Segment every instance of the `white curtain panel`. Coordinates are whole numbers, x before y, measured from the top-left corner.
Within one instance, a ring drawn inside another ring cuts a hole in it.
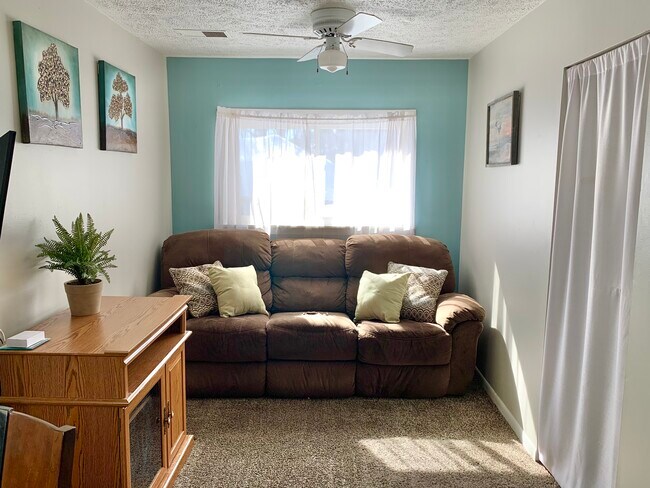
[[[538,448],[541,461],[563,487],[615,487],[624,378],[624,369],[639,201],[648,93],[650,36],[646,36],[565,71],[566,102],[562,122],[542,382]]]
[[[357,232],[389,232],[412,233],[414,229],[414,187],[416,152],[416,114],[415,110],[399,111],[353,111],[236,109],[219,107],[217,111],[215,142],[215,227],[230,226],[251,226],[270,230],[280,226],[335,227],[352,227]]]

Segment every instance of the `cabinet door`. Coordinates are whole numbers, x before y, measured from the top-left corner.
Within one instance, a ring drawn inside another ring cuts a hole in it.
[[[168,440],[170,452],[169,463],[173,461],[179,449],[185,434],[186,425],[185,372],[185,355],[184,346],[168,361],[166,366],[167,386],[166,391],[169,404]]]
[[[125,430],[126,446],[129,461],[127,465],[128,472],[126,486],[133,488],[146,488],[154,484],[164,476],[164,469],[167,463],[167,441],[163,426],[164,407],[166,395],[164,378],[161,371],[156,381],[146,394],[126,408],[124,418],[126,422]]]

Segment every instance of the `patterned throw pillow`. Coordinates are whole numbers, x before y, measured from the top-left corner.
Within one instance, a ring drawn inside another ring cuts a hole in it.
[[[218,312],[218,307],[217,298],[208,276],[208,272],[212,267],[222,267],[221,262],[217,261],[213,264],[207,264],[194,267],[178,268],[170,268],[169,271],[176,286],[180,294],[192,296],[188,303],[188,308],[192,316],[199,317]]]
[[[448,270],[439,270],[390,262],[388,262],[388,273],[411,273],[408,282],[407,291],[403,300],[401,312],[401,318],[422,322],[435,322],[435,316],[437,301],[446,278],[448,274]]]

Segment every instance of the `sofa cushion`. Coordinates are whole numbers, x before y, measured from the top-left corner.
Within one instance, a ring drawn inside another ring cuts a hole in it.
[[[340,313],[316,313],[288,312],[273,314],[267,324],[267,333],[268,355],[269,359],[286,360],[338,361],[356,360],[357,355],[357,329],[347,315]]]
[[[442,289],[442,293],[453,292],[455,287],[455,276],[451,256],[445,244],[437,240],[416,236],[410,236],[390,234],[356,235],[347,238],[345,262],[347,273],[349,278],[347,292],[347,313],[353,317],[356,307],[356,301],[359,279],[365,270],[375,273],[386,273],[388,262],[392,262],[449,271]]]
[[[273,312],[308,311],[315,310],[331,312],[345,312],[345,297],[347,282],[345,263],[345,240],[314,238],[310,239],[280,240],[271,243],[272,254],[271,274],[272,276]]]
[[[450,365],[430,366],[386,366],[361,363],[357,365],[355,384],[356,395],[367,397],[414,398],[435,398],[444,396],[447,392],[450,375]]]
[[[358,355],[359,361],[367,364],[405,366],[410,365],[440,365],[449,364],[451,357],[451,336],[441,327],[435,324],[403,320],[398,323],[392,324],[370,321],[364,321],[358,324],[359,339],[358,344]]]
[[[348,397],[354,395],[355,389],[355,373],[357,365],[355,361],[285,361],[269,360],[267,363],[266,394],[273,397],[288,398],[335,398]]]
[[[331,312],[346,312],[346,291],[347,283],[345,278],[277,277],[273,277],[273,312],[282,312],[309,311],[317,310]]]
[[[346,277],[345,260],[346,249],[344,240],[315,238],[313,239],[300,239],[276,240],[271,243],[272,258],[271,273],[274,277],[304,277],[321,278]]]
[[[256,230],[222,229],[212,229],[183,233],[170,236],[163,244],[161,265],[162,269],[161,277],[162,287],[166,288],[174,285],[168,270],[172,267],[177,268],[195,266],[211,263],[218,260],[226,267],[239,267],[253,265],[257,271],[268,271],[271,265],[271,249],[269,237],[264,231]],[[266,290],[262,289],[263,296]]]
[[[219,316],[209,316],[187,320],[187,329],[193,331],[186,344],[186,355],[187,361],[224,362],[245,362],[266,361],[266,326],[268,319],[267,315],[257,314],[226,318]]]
[[[226,363],[200,362],[187,362],[186,367],[186,389],[188,397],[212,398],[235,397],[239,398],[250,397],[260,397],[265,394],[266,378],[266,362]]]

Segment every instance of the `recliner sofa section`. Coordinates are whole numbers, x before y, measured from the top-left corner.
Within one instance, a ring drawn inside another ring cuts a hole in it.
[[[455,275],[450,255],[445,245],[436,240],[415,236],[391,235],[356,235],[346,239],[303,239],[270,241],[266,232],[254,230],[224,230],[216,229],[173,235],[164,242],[162,252],[162,290],[153,295],[169,296],[177,293],[169,272],[169,267],[187,267],[219,261],[226,267],[253,265],[257,271],[259,287],[270,315],[247,315],[229,318],[214,316],[188,319],[187,326],[193,333],[186,345],[188,395],[198,397],[342,397],[351,396],[425,398],[462,394],[473,378],[478,338],[482,330],[484,309],[468,296],[455,293]],[[389,261],[449,271],[438,304],[435,323],[423,323],[405,320],[393,325],[370,320],[353,324],[359,280],[364,270],[385,274]]]

